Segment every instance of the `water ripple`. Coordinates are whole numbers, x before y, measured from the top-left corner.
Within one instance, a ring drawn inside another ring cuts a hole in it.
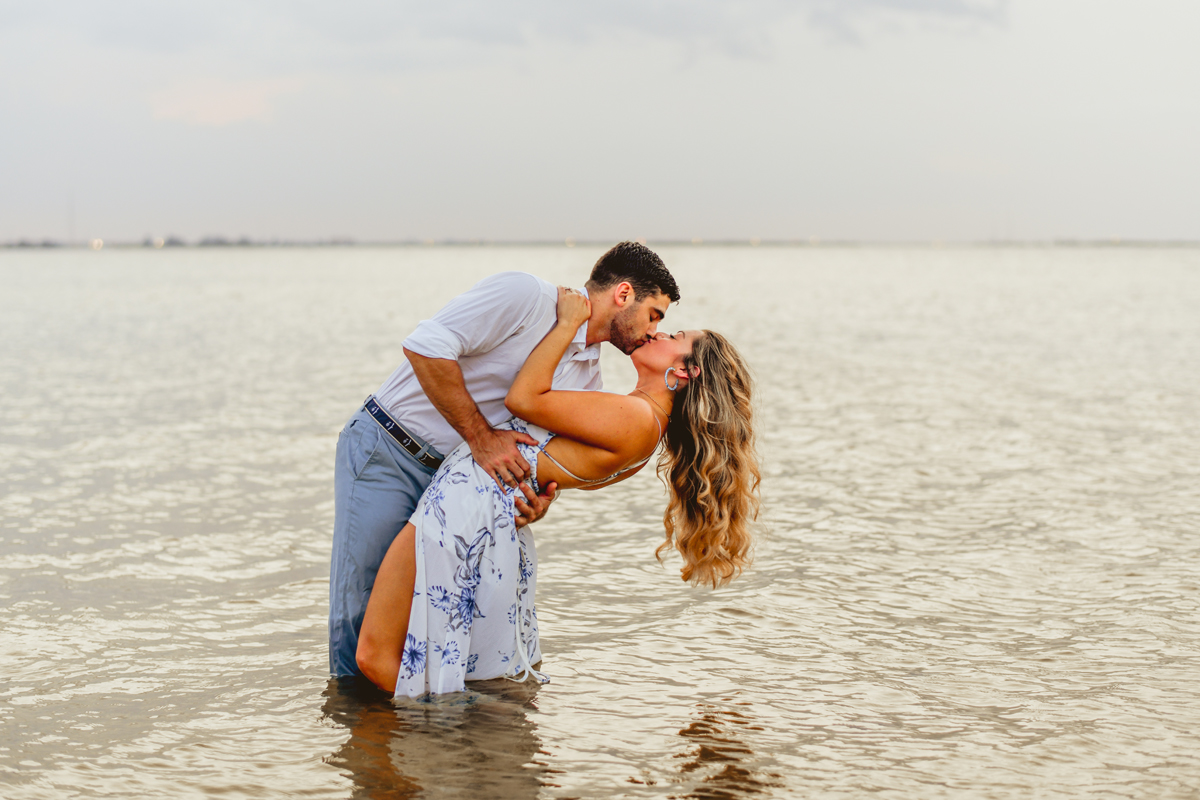
[[[685,290],[669,327],[717,327],[739,343],[758,370],[766,517],[752,570],[717,592],[684,587],[672,559],[656,563],[664,491],[649,473],[616,490],[564,496],[537,530],[545,687],[492,682],[435,703],[396,703],[326,675],[324,648],[333,442],[345,418],[394,366],[403,334],[462,286],[499,269],[527,269],[559,282],[575,282],[593,255],[580,248],[0,252],[0,504],[0,666],[0,785],[6,798],[267,796],[352,797],[1037,797],[1187,798],[1200,786],[1200,578],[1200,251],[1185,249],[682,248],[663,252]],[[629,366],[605,351],[609,388],[628,386]]]

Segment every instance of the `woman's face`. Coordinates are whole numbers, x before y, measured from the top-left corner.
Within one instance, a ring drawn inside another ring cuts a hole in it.
[[[691,352],[695,339],[703,333],[693,329],[692,331],[682,331],[672,334],[659,332],[647,343],[638,348],[630,355],[635,364],[640,364],[648,368],[663,371],[669,368],[682,367],[684,358]]]

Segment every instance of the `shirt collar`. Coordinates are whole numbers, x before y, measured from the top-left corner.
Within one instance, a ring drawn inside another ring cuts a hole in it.
[[[600,347],[599,343],[589,346],[587,344],[587,334],[588,322],[584,321],[576,332],[571,344],[574,351],[571,355],[569,361],[583,361],[598,360],[600,356]],[[585,297],[589,297],[588,291],[585,286],[581,291]]]

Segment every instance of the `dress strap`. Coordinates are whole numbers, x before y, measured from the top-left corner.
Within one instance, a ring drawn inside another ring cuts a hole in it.
[[[549,683],[549,679],[545,674],[534,669],[530,662],[523,634],[523,616],[518,610],[518,616],[515,627],[516,652],[519,664],[522,670],[518,678],[516,674],[505,677],[510,681],[523,683],[532,678],[539,683],[545,684]]]
[[[598,480],[591,480],[582,478],[576,475],[564,465],[556,459],[546,450],[544,446],[539,447],[541,453],[545,456],[561,470],[567,475],[577,481],[584,483],[600,482]]]
[[[625,473],[642,467],[652,458],[663,435],[662,425],[659,423],[657,414],[653,414],[659,432],[655,448],[646,458],[636,464],[621,469],[605,477],[594,479],[585,479],[575,474],[556,459],[546,450],[544,445],[539,445],[539,450],[553,463],[566,474],[580,483],[587,484],[605,483]],[[548,438],[546,444],[550,443]]]

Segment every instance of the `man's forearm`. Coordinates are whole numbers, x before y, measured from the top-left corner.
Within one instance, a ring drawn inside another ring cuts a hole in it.
[[[433,406],[470,446],[481,436],[492,431],[491,426],[482,414],[466,388],[461,368],[456,361],[449,359],[429,358],[406,349],[404,353],[411,365],[420,385]]]

